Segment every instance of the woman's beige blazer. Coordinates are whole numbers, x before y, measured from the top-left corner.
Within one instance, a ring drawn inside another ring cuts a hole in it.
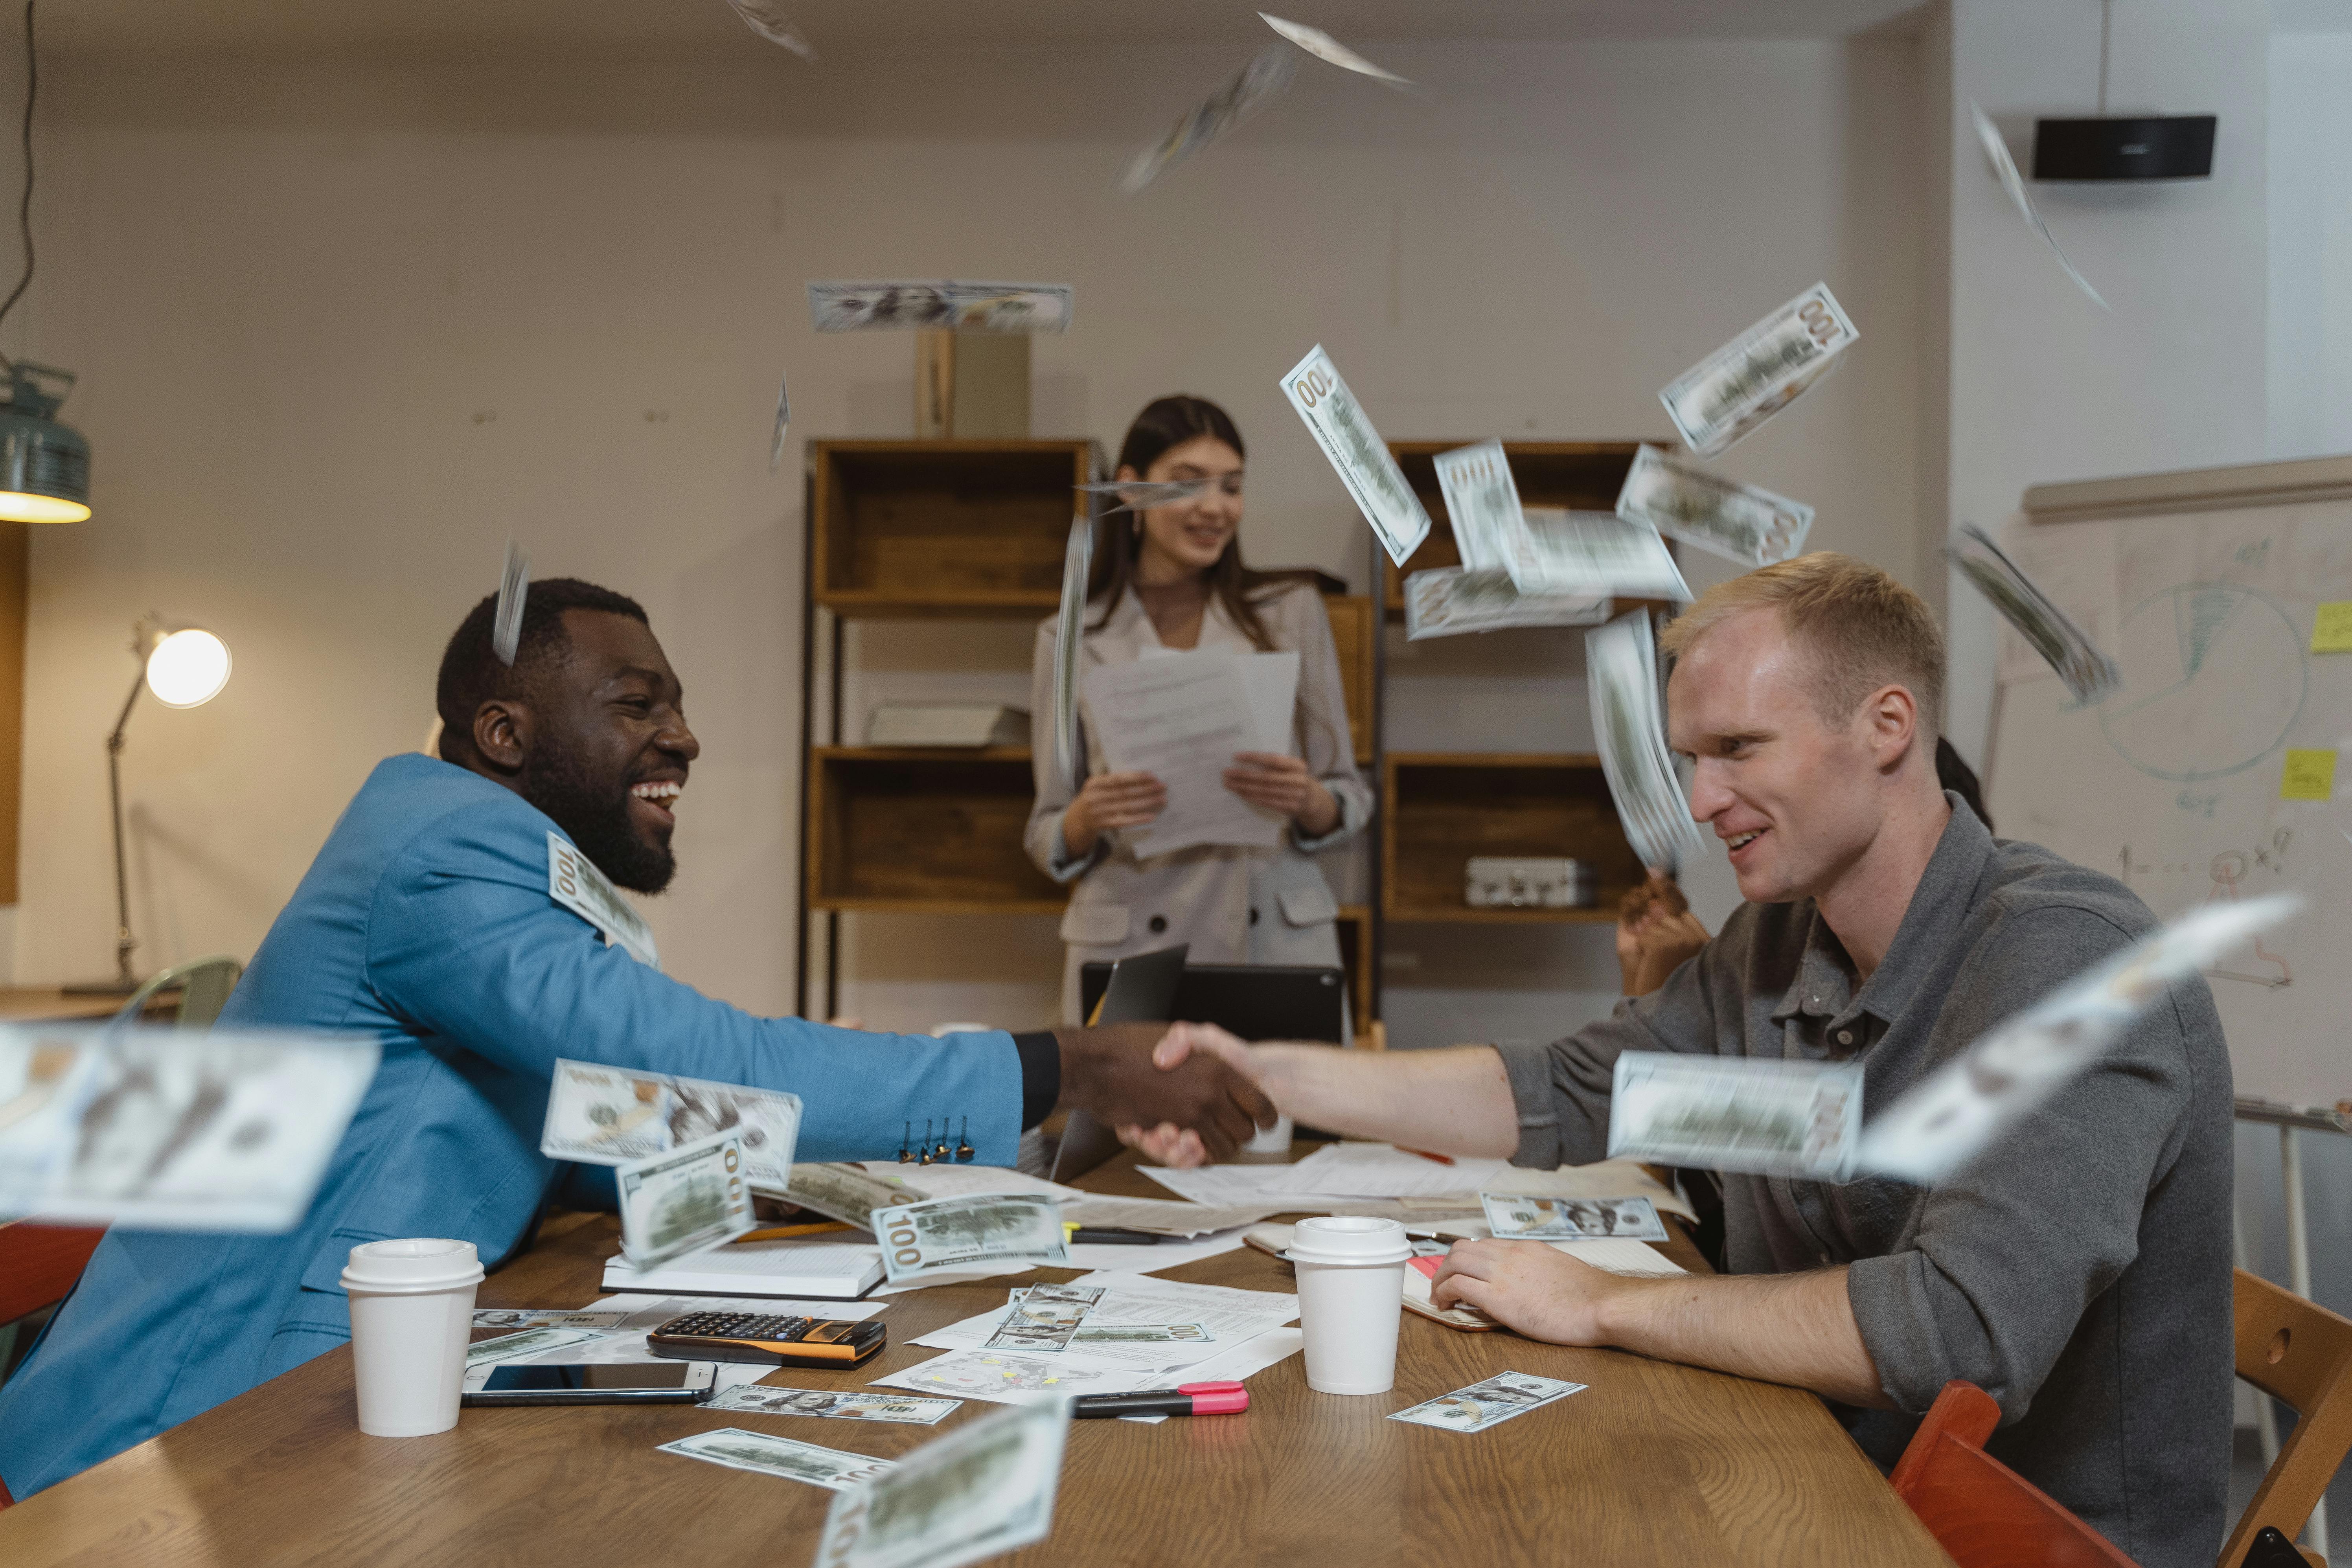
[[[1302,583],[1260,602],[1260,613],[1276,648],[1301,654],[1293,735],[1300,755],[1338,803],[1341,816],[1330,834],[1301,841],[1294,826],[1274,848],[1206,845],[1141,861],[1108,834],[1084,858],[1065,855],[1059,824],[1072,795],[1053,777],[1051,722],[1056,625],[1051,617],[1039,626],[1033,677],[1033,765],[1037,795],[1024,837],[1032,858],[1057,881],[1076,883],[1060,931],[1067,948],[1062,998],[1063,1020],[1077,1023],[1080,965],[1186,942],[1192,963],[1338,964],[1337,903],[1311,854],[1359,834],[1371,816],[1372,796],[1355,767],[1337,653],[1321,595]],[[1139,599],[1129,591],[1085,640],[1080,670],[1134,660],[1162,647]],[[1258,651],[1212,598],[1197,647],[1246,654]],[[1089,745],[1084,759],[1087,774],[1108,770]]]

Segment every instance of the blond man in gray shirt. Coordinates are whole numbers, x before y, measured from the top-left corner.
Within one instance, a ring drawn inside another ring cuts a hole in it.
[[[1972,1381],[2000,1401],[2004,1424],[1988,1447],[2149,1568],[2204,1568],[2222,1539],[2231,1426],[2231,1079],[2221,1025],[2204,983],[2190,980],[2139,1021],[2099,1062],[1942,1187],[1727,1176],[1725,1275],[1658,1280],[1607,1275],[1540,1243],[1479,1241],[1456,1245],[1433,1291],[1438,1303],[1467,1302],[1535,1339],[1625,1350],[1808,1388],[1831,1400],[1873,1457],[1888,1465],[1948,1378]],[[1724,843],[1747,904],[1659,989],[1559,1042],[1368,1055],[1286,1045],[1246,1046],[1212,1028],[1180,1026],[1160,1049],[1163,1065],[1214,1050],[1302,1122],[1421,1148],[1549,1167],[1604,1155],[1613,1061],[1625,1049],[1863,1063],[1871,1115],[2006,1017],[2154,929],[2156,918],[2123,884],[2026,843],[1995,839],[1967,806],[1937,787],[1934,758],[1944,648],[1926,604],[1874,567],[1824,552],[1749,574],[1709,591],[1667,630],[1669,740],[1695,766],[1689,808]],[[1129,1133],[1161,1158],[1187,1154],[1185,1136],[1165,1128]]]

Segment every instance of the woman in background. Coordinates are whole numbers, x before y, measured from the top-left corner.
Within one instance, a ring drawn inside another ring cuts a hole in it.
[[[1067,949],[1061,1007],[1065,1022],[1078,1023],[1081,965],[1188,943],[1190,962],[1339,965],[1336,900],[1311,855],[1358,834],[1370,816],[1371,796],[1356,771],[1333,634],[1311,574],[1255,571],[1244,564],[1237,534],[1243,513],[1244,441],[1228,416],[1213,402],[1181,395],[1156,400],[1139,416],[1121,444],[1116,479],[1197,483],[1197,492],[1174,503],[1110,515],[1098,525],[1079,675],[1099,667],[1194,649],[1240,654],[1297,650],[1300,666],[1290,733],[1294,754],[1238,752],[1223,773],[1224,788],[1288,820],[1276,847],[1202,846],[1140,860],[1118,836],[1153,820],[1167,805],[1164,785],[1148,772],[1112,772],[1090,743],[1083,745],[1075,795],[1056,777],[1043,728],[1033,755],[1037,795],[1024,836],[1029,855],[1055,881],[1076,884],[1060,930]],[[1038,627],[1032,713],[1051,714],[1057,625],[1051,617]],[[1082,695],[1081,729],[1094,729]]]

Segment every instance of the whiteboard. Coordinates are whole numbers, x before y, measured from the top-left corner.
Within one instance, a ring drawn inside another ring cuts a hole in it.
[[[2089,709],[2074,703],[2058,679],[2004,626],[1987,801],[2001,837],[2037,842],[2076,862],[2120,878],[2162,918],[2210,901],[2296,889],[2309,902],[2295,921],[2227,956],[2207,973],[2230,1043],[2237,1094],[2323,1107],[2352,1097],[2352,813],[2337,803],[2352,799],[2352,653],[2309,652],[2318,605],[2352,599],[2352,458],[2036,489],[2001,536],[2004,547],[2123,668],[2123,687]],[[2332,799],[2282,799],[2289,751],[2336,753]]]

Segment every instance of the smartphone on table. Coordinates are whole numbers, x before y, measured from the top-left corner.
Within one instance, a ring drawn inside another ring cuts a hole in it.
[[[608,1404],[698,1404],[710,1396],[715,1387],[717,1363],[707,1361],[649,1360],[641,1362],[592,1363],[509,1363],[491,1365],[477,1387],[475,1377],[468,1376],[461,1402],[467,1405]]]

